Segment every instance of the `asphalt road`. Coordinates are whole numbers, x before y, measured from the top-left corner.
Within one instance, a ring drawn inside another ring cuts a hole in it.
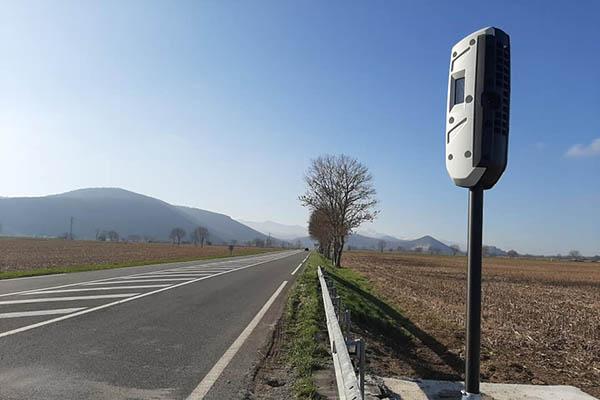
[[[299,263],[307,256],[306,252],[287,252],[248,257],[211,261],[168,264],[23,279],[0,281],[0,399],[194,399],[229,399],[242,398],[253,366],[259,358],[259,351],[267,340],[270,328],[277,319]]]

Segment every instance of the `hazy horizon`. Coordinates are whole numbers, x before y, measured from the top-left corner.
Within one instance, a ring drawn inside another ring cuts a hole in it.
[[[0,166],[4,172],[0,196],[55,194],[86,187],[119,187],[179,205],[196,207],[251,221],[268,221],[305,226],[308,214],[296,199],[304,190],[303,175],[311,160],[323,153],[345,153],[365,163],[373,173],[382,212],[375,222],[360,228],[402,237],[432,236],[464,244],[467,224],[467,191],[452,185],[444,166],[444,127],[447,75],[451,46],[465,35],[484,26],[496,25],[512,35],[512,103],[508,169],[496,187],[485,194],[484,241],[502,248],[537,254],[554,254],[576,249],[587,255],[600,253],[600,118],[600,99],[592,88],[600,87],[600,55],[592,52],[600,30],[596,22],[600,4],[591,1],[572,8],[568,2],[505,2],[490,19],[488,3],[466,2],[459,16],[451,3],[371,3],[319,2],[201,3],[119,2],[88,3],[42,2],[5,4],[0,20],[2,35],[3,72],[0,76]],[[565,47],[578,57],[548,59]]]

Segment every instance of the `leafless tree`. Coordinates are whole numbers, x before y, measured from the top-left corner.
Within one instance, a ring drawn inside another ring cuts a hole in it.
[[[233,250],[234,252],[235,245],[237,241],[233,240],[229,246],[228,247],[230,254],[231,257],[233,254]]]
[[[259,238],[252,239],[254,240],[252,242],[255,247],[261,247],[261,248],[265,247],[265,240],[261,238],[257,237]]]
[[[450,247],[454,256],[461,252],[460,246],[458,244],[454,244],[450,246]]]
[[[576,250],[571,250],[568,254],[570,258],[575,259],[573,260],[578,260],[582,258],[580,251]]]
[[[373,179],[366,166],[355,159],[345,155],[325,155],[313,160],[305,176],[306,192],[299,197],[300,202],[312,211],[320,210],[327,215],[333,233],[332,252],[333,263],[337,266],[341,266],[341,258],[346,238],[356,228],[366,221],[372,221],[379,212],[375,208],[378,202],[375,197],[376,193],[373,183]]]
[[[180,244],[182,239],[186,236],[186,232],[183,228],[177,227],[172,229],[170,234],[169,237],[173,242],[173,244],[177,243],[178,245]]]
[[[118,242],[119,240],[119,233],[113,230],[111,230],[107,232],[107,239],[112,242]]]
[[[517,257],[519,256],[518,252],[514,250],[509,250],[507,253],[508,256],[512,258]]]
[[[416,247],[415,249],[414,247],[414,252],[418,253],[422,253],[423,251],[423,247]]]
[[[199,226],[191,233],[191,238],[194,244],[198,245],[199,242],[202,248],[203,247],[206,240],[207,240],[209,236],[209,232],[207,228],[200,226]]]
[[[329,220],[327,214],[322,210],[317,209],[312,211],[309,219],[308,230],[310,237],[319,243],[319,252],[330,258],[333,241],[333,234],[332,225]]]
[[[387,242],[385,240],[379,239],[377,245],[379,250],[382,254],[385,249],[387,245]]]

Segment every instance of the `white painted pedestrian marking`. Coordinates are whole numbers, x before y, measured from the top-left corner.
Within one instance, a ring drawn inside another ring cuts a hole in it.
[[[22,293],[18,295],[22,296],[31,295],[45,294],[66,293],[72,292],[95,291],[111,290],[130,289],[158,288],[170,286],[170,284],[157,284],[153,285],[143,285],[125,286],[103,287],[68,289],[50,290]]]
[[[0,313],[0,319],[11,318],[29,317],[36,316],[54,315],[63,314],[67,314],[75,312],[81,310],[85,309],[85,307],[81,307],[77,308],[54,309],[30,311],[16,312]]]
[[[262,307],[258,313],[213,367],[189,396],[186,400],[199,400],[203,399],[212,387],[227,366],[259,323],[270,307],[284,288],[288,282],[284,281]]]
[[[258,262],[238,268],[234,270],[221,272],[208,276],[190,280],[159,289],[123,299],[78,311],[77,312],[36,323],[0,333],[0,338],[12,335],[61,321],[107,308],[163,292],[204,280],[223,275],[240,270],[246,269],[273,261],[286,258],[297,253],[282,253],[284,254],[267,260]],[[103,284],[98,281],[93,281],[86,284]]]
[[[115,280],[98,282],[85,283],[81,285],[87,286],[91,285],[120,284],[139,283],[150,282],[160,282],[183,281],[187,281],[192,278],[164,278],[162,279],[145,279],[125,280],[119,281]],[[140,276],[135,278],[141,278]]]
[[[33,303],[57,302],[62,301],[92,300],[100,299],[117,298],[121,298],[135,296],[140,293],[125,293],[123,294],[102,295],[86,296],[57,297],[39,298],[19,300],[12,300],[0,301],[0,305],[20,304]]]

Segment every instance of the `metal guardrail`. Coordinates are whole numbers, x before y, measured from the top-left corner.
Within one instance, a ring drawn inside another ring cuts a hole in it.
[[[350,335],[350,313],[346,309],[343,314],[344,326],[347,334],[344,338],[338,319],[342,314],[340,297],[337,295],[335,287],[328,285],[321,267],[318,267],[318,275],[320,283],[323,300],[332,355],[336,378],[338,393],[341,400],[360,400],[364,399],[364,373],[365,351],[364,341],[359,339],[355,340],[351,340]],[[354,367],[347,347],[353,348],[359,365],[359,378],[356,376]]]

